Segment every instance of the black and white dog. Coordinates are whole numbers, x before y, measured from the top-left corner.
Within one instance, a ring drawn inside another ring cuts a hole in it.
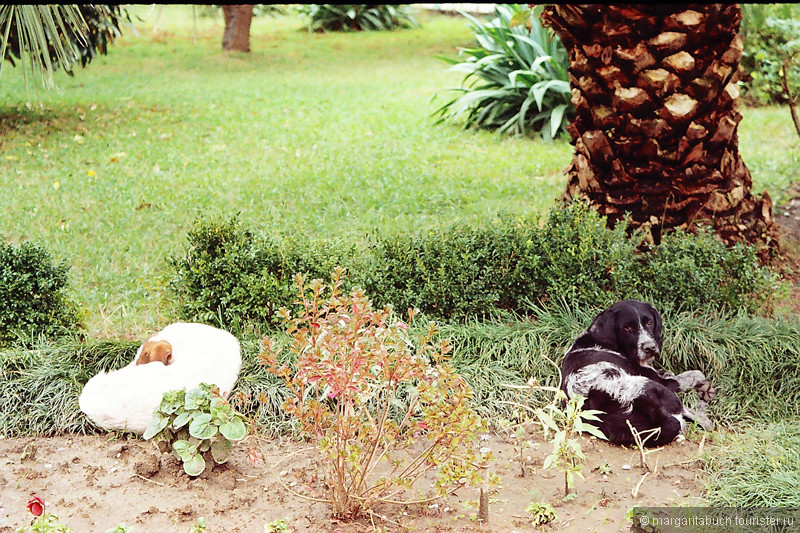
[[[611,306],[594,319],[588,330],[581,334],[566,353],[563,363],[561,388],[569,397],[579,394],[587,398],[583,408],[604,411],[597,425],[610,441],[617,444],[634,444],[634,438],[626,420],[640,433],[656,430],[656,434],[645,442],[645,446],[657,446],[669,443],[686,429],[685,419],[697,422],[707,430],[714,426],[703,411],[694,412],[684,407],[676,392],[694,389],[703,402],[710,400],[717,393],[699,370],[688,371],[675,376],[653,369],[651,365],[659,354],[662,344],[662,320],[655,308],[648,303],[626,299]]]

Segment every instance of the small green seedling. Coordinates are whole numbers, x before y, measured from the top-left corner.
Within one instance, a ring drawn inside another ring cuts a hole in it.
[[[612,468],[610,464],[608,463],[604,463],[604,464],[596,466],[594,470],[598,472],[603,475],[608,475],[612,473]]]
[[[289,533],[288,525],[285,519],[276,519],[264,525],[264,533]]]
[[[73,532],[72,528],[59,523],[58,518],[56,515],[49,513],[43,513],[43,514],[35,518],[29,526],[24,526],[16,530],[19,533],[71,533]]]
[[[115,527],[106,531],[106,533],[132,533],[135,529],[131,526],[126,526],[124,523],[120,523]]]
[[[191,476],[197,476],[205,470],[206,464],[204,457],[209,455],[217,464],[226,463],[232,452],[232,442],[243,439],[248,433],[244,420],[220,394],[215,386],[202,383],[198,387],[189,391],[179,390],[165,393],[161,403],[154,413],[153,419],[143,435],[144,439],[154,439],[162,453],[169,451],[183,461],[184,471]]]
[[[532,524],[534,527],[544,525],[552,522],[557,519],[557,514],[551,505],[545,502],[538,502],[532,501],[525,509],[526,512],[531,515]]]
[[[542,424],[546,439],[551,429],[554,433],[551,442],[553,446],[553,452],[545,458],[543,468],[557,467],[564,472],[565,478],[564,492],[566,501],[575,497],[574,488],[574,479],[576,475],[583,478],[582,470],[585,457],[578,437],[586,433],[605,440],[605,435],[595,426],[589,422],[599,421],[598,415],[603,412],[594,410],[583,410],[585,398],[579,395],[572,396],[563,408],[559,406],[566,398],[562,391],[558,391],[554,402],[541,409],[537,409],[536,413]]]

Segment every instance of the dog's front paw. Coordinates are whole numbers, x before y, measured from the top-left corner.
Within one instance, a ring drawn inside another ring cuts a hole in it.
[[[700,400],[707,402],[714,398],[717,392],[711,383],[707,380],[702,380],[695,385],[695,390]]]
[[[715,426],[714,422],[708,417],[707,411],[707,407],[704,401],[700,401],[694,410],[684,407],[683,413],[683,417],[688,420],[696,423],[706,431],[712,431]]]
[[[656,369],[656,372],[659,377],[663,379],[671,378],[675,378],[674,374],[667,370],[662,368],[663,369]]]

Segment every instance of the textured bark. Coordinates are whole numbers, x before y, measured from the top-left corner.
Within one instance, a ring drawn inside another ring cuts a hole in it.
[[[222,45],[223,50],[229,51],[250,52],[250,29],[253,13],[254,5],[222,5],[225,24],[225,28],[223,36]]]
[[[674,228],[690,229],[700,222],[709,223],[727,244],[745,241],[762,245],[764,251],[778,246],[777,229],[772,218],[772,201],[765,191],[759,198],[753,196],[751,175],[739,155],[737,130],[741,117],[736,108],[738,93],[736,74],[743,47],[738,31],[741,14],[738,5],[709,4],[695,5],[551,5],[544,9],[543,22],[555,30],[570,53],[570,79],[577,116],[568,129],[576,147],[564,198],[583,197],[613,224],[629,214],[632,226],[646,228],[657,243],[663,230]]]

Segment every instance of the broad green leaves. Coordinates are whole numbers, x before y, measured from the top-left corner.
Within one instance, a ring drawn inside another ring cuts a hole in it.
[[[157,412],[156,412],[152,418],[150,423],[146,429],[143,437],[146,441],[150,439],[160,432],[169,424],[170,420],[169,418]]]
[[[188,458],[188,460],[184,460],[184,470],[188,475],[192,476],[196,476],[200,474],[204,471],[206,464],[201,454],[197,453]]]
[[[218,427],[212,423],[212,414],[204,413],[195,417],[189,425],[189,433],[194,437],[200,439],[209,439],[218,433]]]
[[[227,439],[235,441],[240,440],[247,434],[247,430],[242,420],[240,419],[236,419],[225,423],[219,427],[219,432]]]
[[[205,470],[206,462],[203,456],[209,453],[216,463],[225,463],[232,453],[232,441],[242,440],[248,433],[243,417],[233,409],[231,405],[220,396],[215,387],[202,383],[199,387],[188,391],[183,390],[171,391],[164,394],[162,401],[144,435],[144,439],[154,439],[162,451],[169,450],[183,462],[184,471],[191,476],[197,476]]]

